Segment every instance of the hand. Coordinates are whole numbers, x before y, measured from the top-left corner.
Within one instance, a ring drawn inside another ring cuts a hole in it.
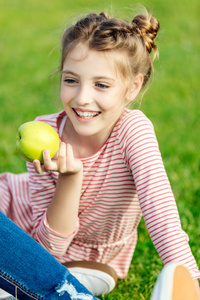
[[[61,142],[59,150],[57,155],[52,159],[50,157],[49,149],[48,151],[47,149],[43,151],[43,156],[44,164],[41,164],[39,160],[34,160],[33,163],[35,169],[38,174],[40,174],[46,171],[56,171],[60,173],[61,174],[75,174],[81,171],[82,169],[82,164],[81,160],[74,158],[72,146],[70,144],[66,144],[63,142]]]

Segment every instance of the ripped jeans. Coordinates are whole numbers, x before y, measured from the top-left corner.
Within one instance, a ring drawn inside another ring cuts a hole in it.
[[[75,277],[71,275],[67,268],[60,264],[56,259],[34,240],[1,212],[0,213],[0,288],[15,296],[18,299],[30,300],[35,299],[40,300],[44,299],[57,300],[69,299],[76,300],[97,300]]]

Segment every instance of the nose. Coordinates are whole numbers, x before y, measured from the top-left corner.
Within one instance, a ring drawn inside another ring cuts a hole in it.
[[[76,99],[75,98],[77,105],[81,106],[85,106],[89,104],[93,101],[92,99],[92,95],[91,88],[89,86],[85,85],[80,85],[77,90]]]

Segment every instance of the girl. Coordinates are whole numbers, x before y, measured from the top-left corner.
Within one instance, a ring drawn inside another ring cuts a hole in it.
[[[155,39],[159,29],[159,22],[151,16],[143,14],[135,16],[132,22],[113,19],[103,12],[98,15],[92,13],[64,31],[62,38],[62,55],[60,68],[61,76],[61,98],[65,111],[51,115],[40,116],[36,119],[51,124],[60,135],[61,143],[57,156],[51,160],[48,149],[43,151],[44,165],[37,160],[27,164],[28,174],[15,175],[6,173],[1,175],[1,210],[45,248],[64,265],[95,295],[108,293],[115,287],[117,278],[124,278],[127,274],[137,241],[137,227],[143,215],[150,236],[164,264],[174,261],[185,264],[194,280],[200,279],[200,273],[189,246],[187,235],[182,231],[176,205],[163,164],[152,124],[140,110],[130,110],[125,107],[137,98],[138,94],[148,81],[152,70],[152,60],[150,54],[153,50],[155,58],[157,51]]]

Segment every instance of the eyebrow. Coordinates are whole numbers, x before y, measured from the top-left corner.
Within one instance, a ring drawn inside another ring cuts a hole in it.
[[[63,70],[62,73],[65,73],[75,75],[77,76],[77,74],[71,71],[65,70]]]
[[[97,80],[106,80],[104,79],[109,80],[114,82],[116,80],[114,78],[107,76],[99,75],[101,76],[95,76],[94,79]],[[62,74],[67,74],[75,76],[79,76],[79,75],[71,71],[65,70],[64,71],[63,69]]]

